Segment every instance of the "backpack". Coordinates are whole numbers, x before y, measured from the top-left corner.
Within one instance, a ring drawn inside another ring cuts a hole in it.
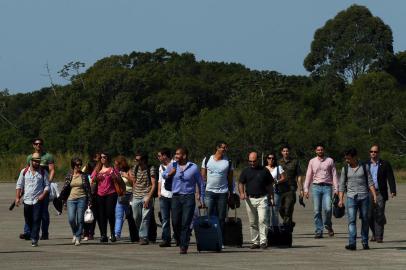
[[[173,176],[172,176],[165,179],[164,186],[165,190],[172,192],[172,186],[173,180]],[[163,173],[164,171],[165,173],[165,168],[161,163],[160,167]]]
[[[344,174],[345,180],[344,178],[345,191],[347,191],[348,175],[348,169],[349,165],[347,163],[344,167]],[[363,169],[364,175],[364,177],[366,182],[367,190],[369,186],[368,183],[368,173],[366,168],[366,164],[361,162],[360,163],[359,165],[361,165]]]
[[[147,174],[148,180],[150,183],[151,185],[151,176],[150,169],[151,171],[151,166],[147,166]],[[156,182],[155,188],[153,192],[153,198],[157,198],[158,196],[158,185]],[[136,179],[137,175],[139,169],[139,165],[138,164],[135,168],[134,173]]]

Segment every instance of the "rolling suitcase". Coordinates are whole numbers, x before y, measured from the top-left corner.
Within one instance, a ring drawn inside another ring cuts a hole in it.
[[[194,221],[193,227],[195,232],[196,242],[198,252],[205,251],[213,251],[220,252],[222,248],[222,239],[220,226],[219,222],[218,217],[212,216],[209,217],[208,215],[204,216],[200,216],[200,208],[199,211],[199,217]]]
[[[241,219],[237,217],[237,210],[235,207],[235,216],[233,217],[227,217],[224,226],[224,237],[223,241],[225,246],[233,246],[242,247],[243,243],[242,223]]]
[[[278,226],[270,226],[268,232],[267,238],[268,242],[268,246],[277,247],[292,247],[292,240],[293,242],[291,228],[288,226],[280,225]]]

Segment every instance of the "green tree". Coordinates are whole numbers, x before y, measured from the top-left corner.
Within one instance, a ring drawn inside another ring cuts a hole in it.
[[[333,73],[337,74],[349,82],[355,80],[361,75],[371,70],[377,71],[385,69],[391,62],[393,55],[393,40],[391,28],[387,25],[378,17],[374,17],[366,7],[357,5],[353,5],[346,10],[340,12],[332,19],[328,20],[324,26],[315,32],[314,39],[311,45],[311,50],[304,61],[304,67],[315,76],[323,76],[329,73]]]

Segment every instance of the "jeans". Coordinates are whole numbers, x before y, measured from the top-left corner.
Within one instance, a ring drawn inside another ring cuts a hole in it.
[[[323,228],[322,207],[324,210],[325,218],[324,222],[324,226],[328,227],[332,227],[332,221],[331,223],[332,215],[332,207],[331,203],[332,195],[332,185],[324,185],[326,186],[312,184],[312,188],[314,211],[315,232],[317,234],[323,234]]]
[[[139,230],[139,237],[142,239],[148,239],[148,234],[149,224],[152,212],[151,209],[152,211],[153,204],[152,206],[153,199],[151,199],[149,203],[148,208],[144,208],[143,206],[144,202],[144,198],[133,198],[132,206],[133,214],[136,226]]]
[[[282,194],[276,193],[274,193],[274,205],[270,207],[271,215],[271,225],[274,226],[278,226],[279,224],[279,215],[281,202]]]
[[[49,236],[49,229],[50,219],[48,206],[49,204],[49,195],[43,200],[42,204],[41,221],[40,223],[43,237],[44,236]],[[31,233],[30,228],[27,223],[24,224],[24,228],[23,230],[25,235],[30,235]]]
[[[171,215],[171,204],[172,200],[173,199],[162,196],[159,199],[160,208],[162,220],[162,240],[167,243],[171,242],[170,213]]]
[[[69,223],[71,227],[73,235],[77,238],[81,237],[84,225],[84,214],[87,207],[87,199],[86,197],[82,197],[77,199],[67,201],[67,205],[68,217]]]
[[[187,249],[189,245],[190,239],[190,233],[191,231],[190,227],[193,217],[195,209],[195,197],[194,192],[193,194],[177,195],[172,196],[172,202],[171,206],[172,214],[173,230],[174,228],[175,239],[179,240],[180,248]]]
[[[384,230],[384,226],[386,223],[385,210],[385,206],[386,202],[382,195],[379,191],[376,191],[377,198],[377,202],[376,204],[374,203],[372,198],[372,194],[370,194],[370,199],[369,220],[369,225],[372,232],[372,235],[378,240],[383,240]]]
[[[40,201],[33,205],[24,204],[24,212],[25,222],[27,225],[30,232],[31,239],[34,243],[38,242],[41,223],[41,219],[43,211],[43,208],[46,202],[44,201],[40,202]]]
[[[97,195],[96,199],[97,203],[97,211],[98,223],[100,231],[100,236],[103,237],[107,237],[107,223],[109,223],[110,227],[110,231],[111,235],[114,235],[115,221],[115,208],[117,200],[117,193],[113,193],[108,195],[102,196]]]
[[[268,200],[267,196],[257,198],[248,198],[245,200],[246,204],[246,207],[250,225],[251,236],[253,244],[267,244],[267,235],[269,220],[269,213]]]
[[[362,199],[358,199],[358,194],[353,198],[347,197],[347,212],[348,220],[349,242],[350,245],[356,245],[357,229],[356,224],[357,214],[358,208],[360,211],[360,216],[362,224],[361,227],[361,236],[363,244],[368,244],[368,235],[369,229],[368,218],[369,200],[368,196]]]
[[[223,238],[224,238],[224,228],[225,220],[227,216],[228,200],[228,192],[226,193],[216,193],[208,191],[206,191],[205,202],[205,203],[208,208],[208,215],[211,216],[217,216],[219,219],[220,226]]]

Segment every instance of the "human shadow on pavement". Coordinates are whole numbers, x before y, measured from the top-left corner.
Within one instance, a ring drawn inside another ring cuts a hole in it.
[[[9,254],[24,253],[40,253],[44,251],[35,250],[27,251],[28,250],[24,250],[22,251],[0,251],[0,254]]]

